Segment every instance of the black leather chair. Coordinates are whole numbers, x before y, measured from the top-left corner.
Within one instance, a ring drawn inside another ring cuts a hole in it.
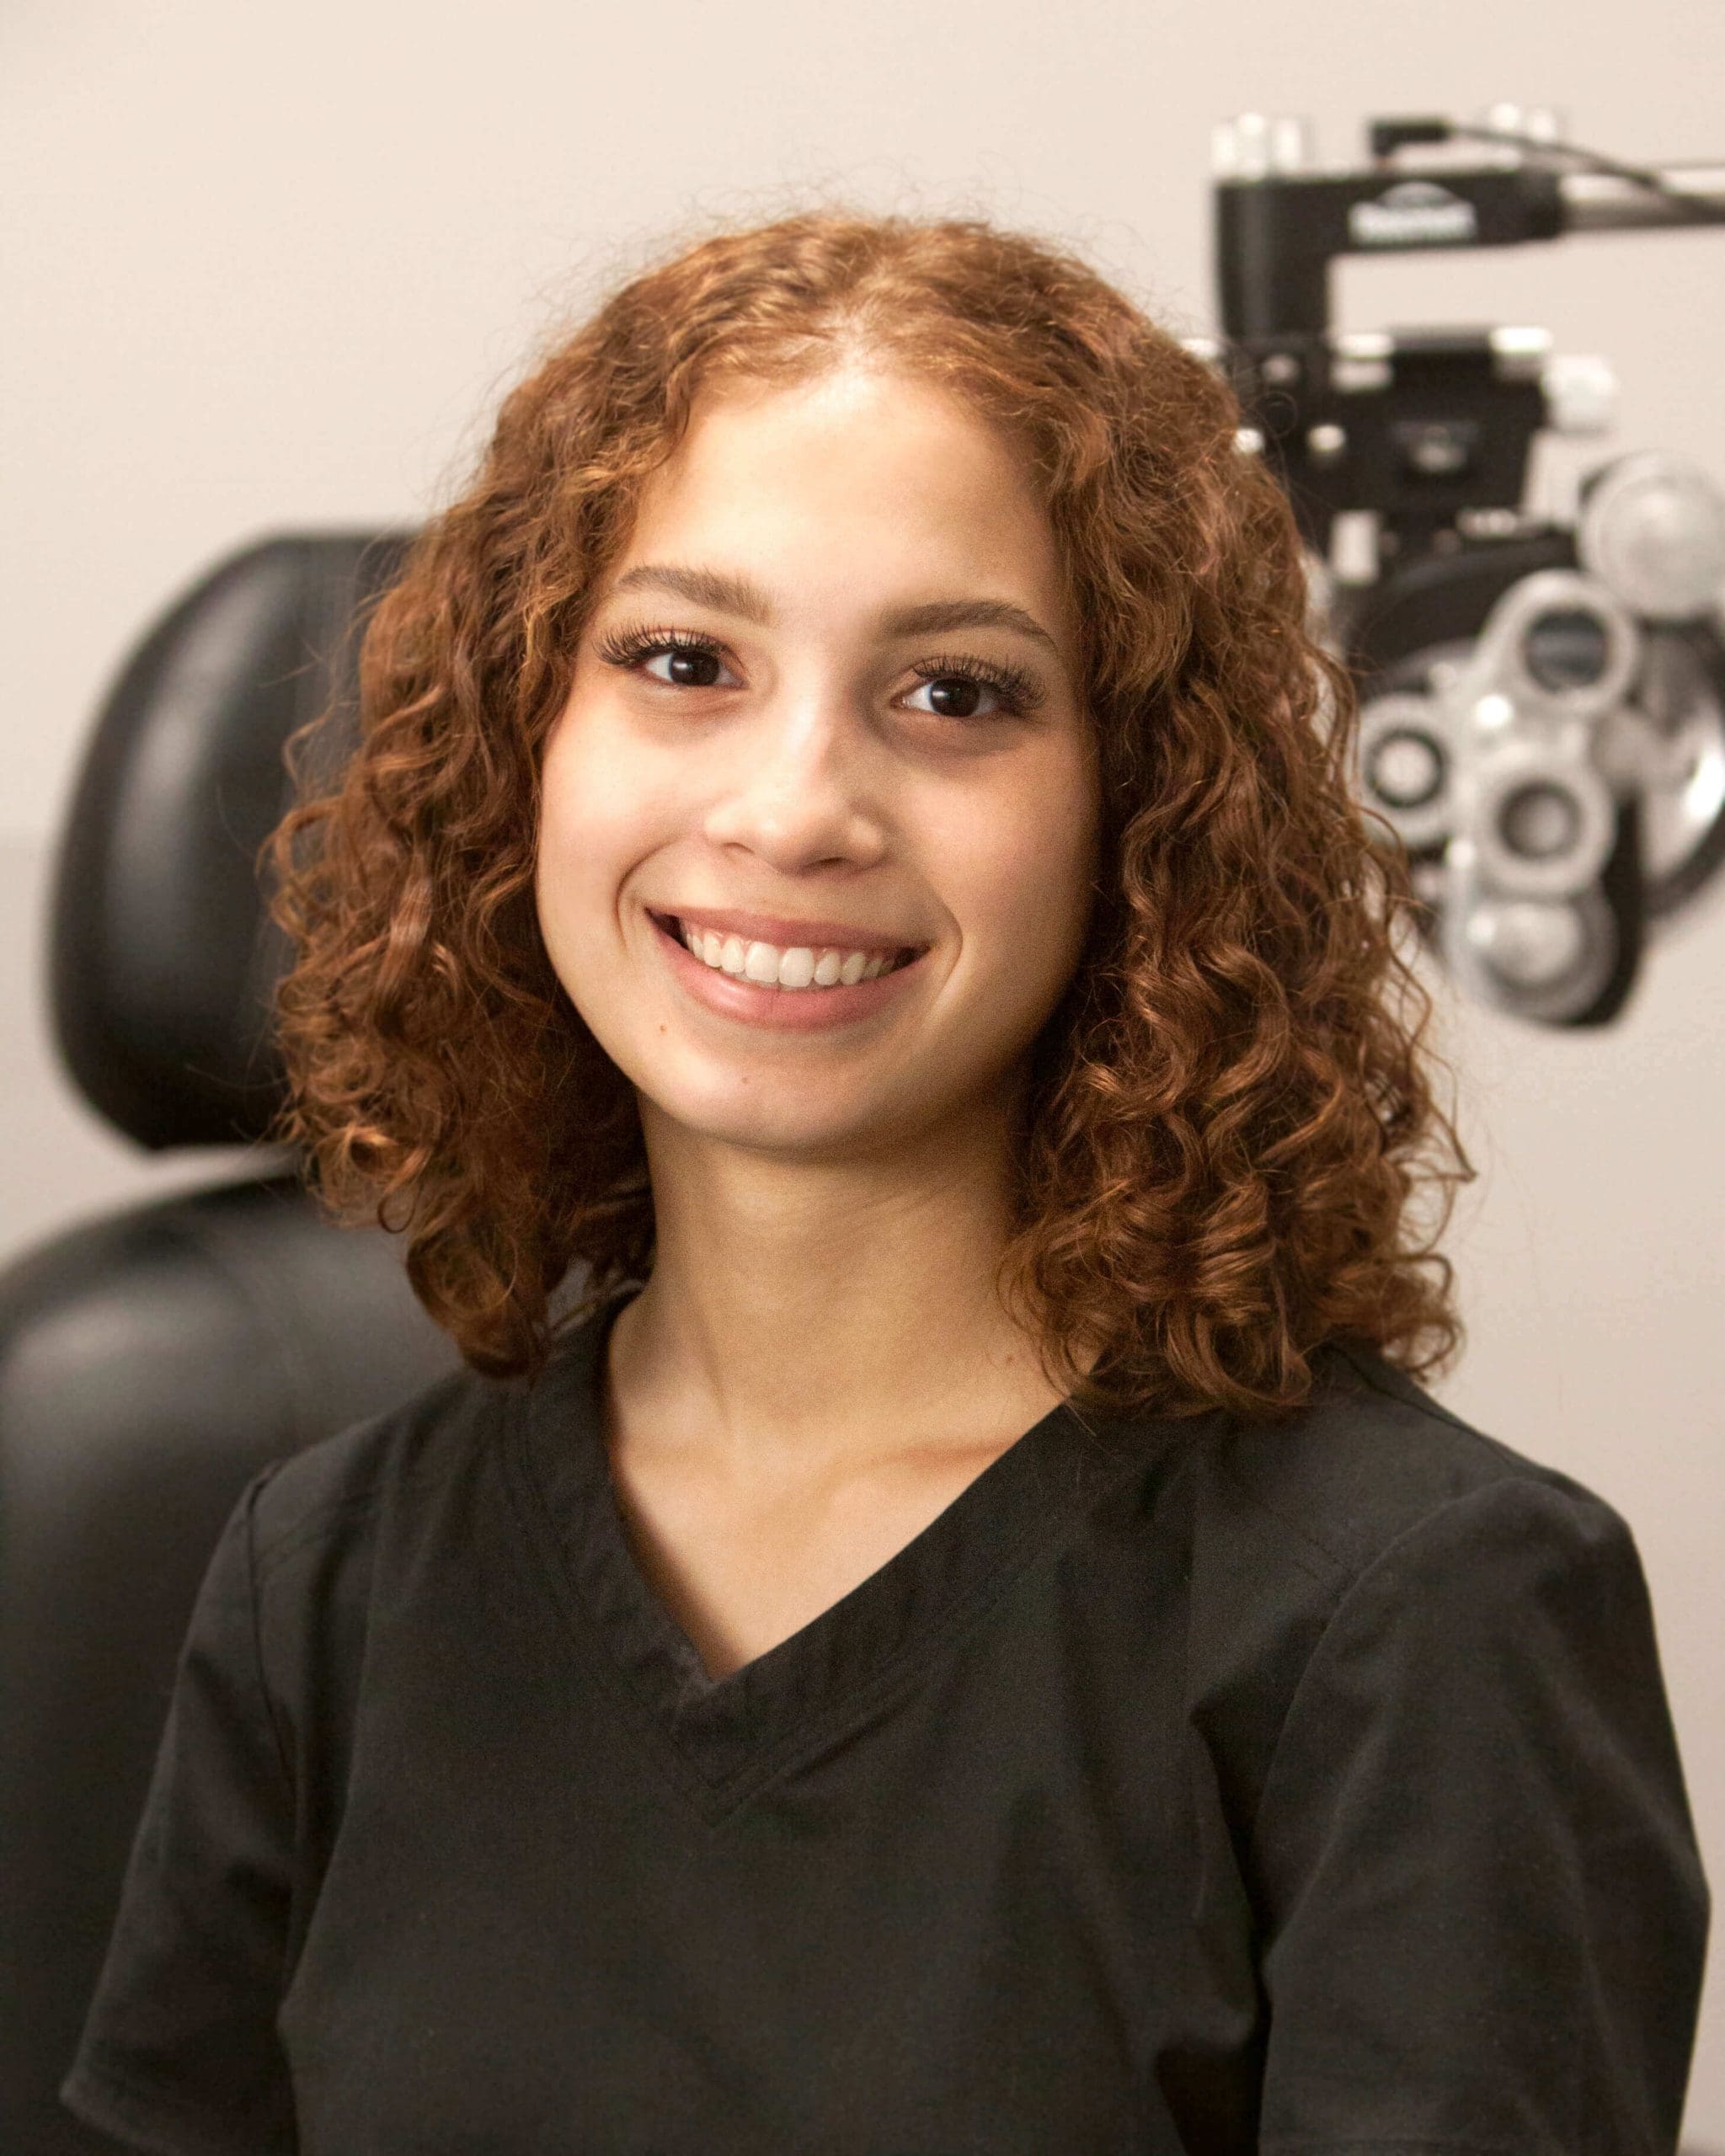
[[[142,1148],[251,1146],[248,1172],[74,1225],[0,1271],[0,2145],[8,2156],[58,2156],[117,2147],[76,2121],[56,2100],[101,1965],[197,1587],[228,1508],[258,1467],[411,1396],[460,1362],[409,1292],[396,1237],[329,1226],[299,1184],[291,1152],[261,1142],[285,1082],[271,1037],[270,996],[288,953],[265,911],[256,851],[289,803],[286,737],[333,697],[344,714],[320,771],[355,744],[355,615],[399,564],[403,534],[270,539],[224,562],[169,611],[134,653],[94,728],[57,861],[51,916],[51,1017],[68,1075],[100,1114]]]

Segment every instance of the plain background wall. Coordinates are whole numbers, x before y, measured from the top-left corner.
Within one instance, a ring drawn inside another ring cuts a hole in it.
[[[3,782],[0,780],[0,1261],[80,1215],[231,1171],[236,1155],[143,1159],[68,1093],[46,1037],[41,971],[45,878],[88,726],[126,648],[176,591],[236,546],[275,530],[409,522],[425,513],[480,443],[497,395],[529,349],[609,278],[694,226],[777,214],[815,189],[873,208],[984,214],[1067,241],[1187,334],[1212,326],[1207,193],[1211,123],[1247,109],[1309,115],[1327,162],[1354,158],[1369,116],[1419,110],[1472,117],[1497,99],[1557,106],[1575,139],[1632,160],[1725,158],[1725,11],[1716,0],[1648,0],[1615,8],[1561,0],[1453,0],[1439,12],[1361,0],[1273,7],[996,0],[825,9],[780,1],[495,1],[463,9],[349,0],[259,11],[210,1],[13,0],[0,25],[0,144],[9,209],[0,399],[8,463]],[[1482,1171],[1451,1229],[1471,1344],[1439,1396],[1476,1424],[1591,1484],[1631,1519],[1647,1566],[1696,1817],[1712,1876],[1725,1881],[1725,1746],[1716,1582],[1725,1479],[1717,1374],[1725,1295],[1725,888],[1658,947],[1626,1019],[1602,1038],[1543,1033],[1459,1004],[1434,975],[1463,1134]],[[1570,241],[1562,246],[1346,268],[1340,286],[1343,327],[1461,320],[1544,324],[1562,350],[1607,353],[1622,380],[1618,433],[1588,461],[1637,446],[1689,451],[1725,480],[1725,232]],[[1691,2086],[1688,2137],[1725,2149],[1725,1996],[1714,1979]]]

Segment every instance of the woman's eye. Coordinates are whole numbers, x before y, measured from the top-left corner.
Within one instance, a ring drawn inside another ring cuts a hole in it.
[[[1015,708],[1010,699],[994,684],[966,674],[942,674],[926,679],[911,695],[918,696],[927,691],[933,700],[929,708],[932,715],[960,720],[1005,715]],[[994,709],[983,708],[985,699],[991,697],[996,701]]]
[[[646,654],[642,662],[649,677],[666,686],[703,687],[716,686],[724,665],[717,651],[707,647],[660,647]],[[662,664],[666,671],[655,670]]]

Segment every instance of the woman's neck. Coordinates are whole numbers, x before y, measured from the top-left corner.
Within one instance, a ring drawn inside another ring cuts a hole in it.
[[[1008,1225],[1003,1151],[946,1145],[942,1160],[899,1158],[889,1166],[800,1161],[674,1142],[653,1161],[657,1246],[650,1280],[612,1326],[609,1375],[632,1427],[653,1429],[655,1444],[690,1444],[731,1454],[737,1470],[775,1475],[924,1442],[969,1448],[996,1431],[1027,1428],[1057,1402],[1032,1340],[1001,1305],[993,1281]]]

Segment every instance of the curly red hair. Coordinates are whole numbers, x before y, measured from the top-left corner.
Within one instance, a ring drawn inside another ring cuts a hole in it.
[[[654,1211],[635,1097],[554,976],[536,918],[534,871],[542,746],[564,702],[590,595],[627,538],[643,483],[677,445],[702,386],[726,376],[790,383],[860,355],[916,371],[1005,431],[1033,472],[1064,563],[1101,763],[1104,873],[1081,964],[1037,1041],[1014,1150],[1015,1214],[996,1288],[1042,1344],[1044,1370],[1080,1410],[1284,1417],[1311,1395],[1313,1351],[1335,1335],[1364,1341],[1420,1376],[1448,1364],[1462,1337],[1450,1263],[1434,1247],[1473,1167],[1433,1092],[1424,1038],[1433,1006],[1395,940],[1416,904],[1399,841],[1369,832],[1352,787],[1358,711],[1348,673],[1310,632],[1306,559],[1285,495],[1237,439],[1241,409],[1220,376],[1074,254],[973,217],[927,221],[820,209],[703,237],[623,282],[508,396],[472,483],[424,528],[367,623],[360,659],[361,741],[333,792],[307,799],[293,736],[287,766],[302,795],[265,844],[277,883],[270,910],[296,948],[276,1005],[291,1095],[274,1134],[305,1149],[307,1184],[334,1219],[403,1232],[412,1290],[473,1369],[497,1376],[539,1369],[559,1332],[652,1266]],[[1442,1193],[1433,1234],[1414,1241],[1409,1210],[1428,1185]],[[554,1316],[553,1292],[577,1264],[580,1296]]]

